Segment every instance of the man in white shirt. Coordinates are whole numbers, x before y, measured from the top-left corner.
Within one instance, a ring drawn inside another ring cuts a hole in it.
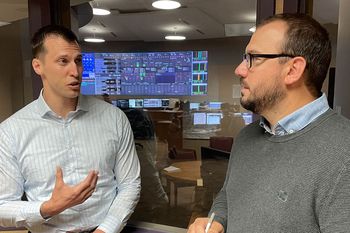
[[[83,68],[81,49],[73,32],[61,26],[50,25],[42,28],[35,34],[32,40],[33,59],[32,64],[34,70],[41,78],[43,85],[39,98],[14,114],[0,125],[0,225],[7,227],[27,227],[32,233],[41,232],[93,232],[98,233],[120,232],[133,211],[139,198],[140,186],[140,168],[129,123],[123,112],[117,108],[96,98],[80,95]],[[26,193],[28,201],[21,201],[22,193]]]

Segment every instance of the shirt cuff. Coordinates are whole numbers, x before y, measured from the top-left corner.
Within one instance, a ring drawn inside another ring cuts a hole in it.
[[[107,216],[102,223],[102,224],[99,225],[98,228],[99,229],[107,233],[115,233],[120,232],[125,225],[118,219],[111,216]]]
[[[22,210],[22,215],[25,220],[27,226],[30,227],[34,226],[35,225],[41,224],[47,221],[48,219],[45,220],[41,215],[40,212],[40,208],[43,202],[26,202]]]

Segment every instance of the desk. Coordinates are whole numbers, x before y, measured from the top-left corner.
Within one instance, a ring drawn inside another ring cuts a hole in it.
[[[196,186],[199,181],[201,181],[201,170],[200,172],[202,162],[200,161],[185,161],[181,162],[176,162],[170,165],[180,169],[180,171],[170,172],[168,172],[164,170],[162,170],[162,174],[166,177],[167,183],[167,185],[170,189],[170,197],[169,204],[172,205],[172,201],[171,194],[174,193],[174,204],[176,207],[177,203],[177,187],[186,186]]]

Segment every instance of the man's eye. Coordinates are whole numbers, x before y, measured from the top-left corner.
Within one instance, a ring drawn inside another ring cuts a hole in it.
[[[61,64],[67,64],[68,62],[68,60],[63,58],[61,59],[60,59],[57,61]]]
[[[77,58],[76,60],[75,58],[75,63],[78,64],[82,64],[82,59],[81,58]]]

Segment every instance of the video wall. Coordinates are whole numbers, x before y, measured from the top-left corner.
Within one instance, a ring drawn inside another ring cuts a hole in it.
[[[81,90],[82,94],[89,95],[101,95],[105,93],[110,95],[151,96],[194,96],[207,94],[208,76],[208,51],[179,51],[177,52],[150,52],[128,53],[83,53],[83,65],[84,69]]]

